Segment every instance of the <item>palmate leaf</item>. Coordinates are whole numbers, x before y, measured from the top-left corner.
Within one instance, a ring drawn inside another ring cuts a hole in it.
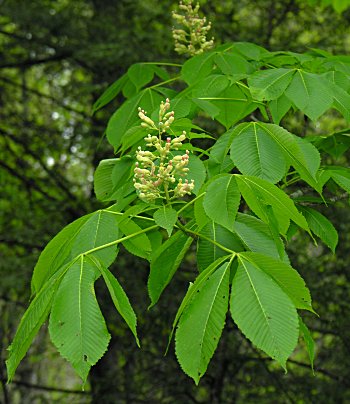
[[[312,232],[318,236],[334,253],[338,242],[338,234],[336,230],[333,225],[326,217],[316,210],[309,207],[304,206],[299,208],[300,209],[307,221]]]
[[[102,246],[119,238],[120,234],[117,217],[109,212],[101,210],[99,210],[92,215],[83,225],[73,241],[70,254],[71,258],[72,259],[97,247]],[[117,253],[117,246],[113,245],[92,253],[97,258],[107,267],[115,260]]]
[[[187,306],[180,319],[176,333],[176,356],[184,372],[194,379],[197,385],[206,370],[209,362],[216,349],[219,340],[225,323],[225,319],[228,306],[230,267],[229,263],[225,263],[213,273],[207,276],[206,281],[202,284],[200,289],[196,288],[197,292]]]
[[[240,254],[238,267],[232,283],[232,289],[230,307],[232,318],[246,337],[257,347],[279,362],[283,368],[286,368],[286,361],[294,349],[297,343],[299,334],[298,323],[298,316],[294,305],[290,299],[272,278],[256,265],[247,260],[244,256]]]
[[[286,161],[280,147],[264,128],[254,123],[245,123],[237,126],[233,135],[233,140],[231,144],[231,150],[230,155],[234,163],[241,172],[246,175],[252,175],[266,180],[272,183],[277,183],[285,175],[286,169]]]
[[[131,253],[142,258],[149,260],[152,248],[151,244],[146,234],[142,233],[138,235],[122,242],[124,247]],[[125,217],[121,217],[116,220],[118,220],[118,225],[122,233],[126,236],[139,232],[142,230],[140,226],[134,222],[131,218]]]
[[[233,84],[218,95],[216,99],[212,98],[211,102],[214,106],[218,108],[219,113],[215,115],[215,119],[223,125],[228,129],[233,125],[248,115],[256,109],[258,105],[253,102],[237,84]]]
[[[107,348],[110,338],[104,319],[95,296],[94,287],[94,282],[100,273],[94,262],[87,257],[81,256],[69,269],[66,273],[56,293],[52,306],[49,325],[50,338],[62,356],[70,362],[85,384],[90,369],[103,355]]]
[[[293,77],[292,81],[285,92],[286,95],[296,106],[299,109],[313,121],[317,120],[324,112],[330,108],[333,102],[332,96],[327,87],[324,83],[325,79],[321,76],[316,74],[306,72],[302,70],[298,69]]]
[[[303,279],[296,270],[286,263],[265,254],[250,252],[245,253],[241,253],[240,256],[262,270],[271,277],[291,300],[297,309],[302,309],[314,312],[312,305],[310,293]]]
[[[156,304],[161,294],[172,278],[182,261],[193,240],[193,239],[181,232],[176,232],[160,246],[160,248],[153,253],[151,259],[150,273],[148,281],[148,291],[151,301],[151,307]]]
[[[307,222],[303,216],[298,210],[289,196],[276,186],[266,181],[256,177],[239,175],[235,175],[239,189],[246,202],[255,214],[263,221],[268,224],[270,220],[266,210],[267,205],[271,206],[277,222],[279,230],[282,235],[285,235],[288,229],[291,219],[299,226],[310,233],[310,232]]]
[[[350,193],[350,169],[343,167],[331,167],[327,169],[328,175],[342,188],[347,192]]]
[[[226,75],[232,76],[239,75],[246,75],[247,73],[251,73],[254,69],[252,65],[248,61],[238,54],[230,53],[224,52],[226,53],[218,53],[215,57],[215,62],[222,72]]]
[[[171,342],[175,329],[182,314],[187,306],[192,300],[195,296],[205,283],[210,275],[222,264],[230,258],[230,255],[226,255],[217,259],[217,260],[211,263],[205,270],[201,272],[195,280],[194,283],[190,283],[187,292],[180,305],[173,322],[171,333],[170,333],[166,352],[167,351]]]
[[[135,313],[131,305],[127,296],[122,287],[112,273],[99,262],[96,260],[94,260],[95,263],[102,275],[106,284],[110,294],[115,307],[119,313],[123,318],[129,327],[133,334],[135,338],[137,345],[140,347],[139,341],[136,328],[137,320]]]
[[[315,348],[315,343],[309,329],[307,327],[300,316],[299,317],[299,322],[300,334],[304,340],[309,357],[312,370],[313,370],[314,373],[314,368]]]
[[[123,136],[126,134],[127,130],[131,128],[133,124],[139,121],[139,118],[137,112],[138,106],[145,110],[150,114],[158,107],[162,98],[158,93],[150,89],[145,89],[128,100],[113,114],[108,123],[106,131],[107,138],[109,142],[116,150],[120,147]]]
[[[47,245],[42,252],[35,266],[31,281],[32,293],[38,293],[43,285],[54,273],[57,269],[61,267],[64,263],[69,261],[72,244],[73,241],[85,223],[95,213],[91,213],[80,218],[68,225],[57,234]]]
[[[81,253],[85,253],[91,249],[115,240],[119,237],[119,231],[117,218],[112,212],[99,210],[83,217],[68,225],[49,242],[39,258],[32,277],[32,289],[34,293],[38,292],[42,286],[52,275],[60,267],[73,259]],[[116,246],[112,246],[94,253],[107,266],[111,264],[116,257]]]
[[[200,189],[205,181],[206,177],[206,170],[204,165],[201,159],[195,155],[191,153],[189,156],[189,162],[187,166],[188,170],[187,174],[187,178],[190,180],[194,180],[194,188],[192,192],[194,195],[198,195]]]
[[[274,100],[270,101],[268,105],[273,119],[274,124],[280,125],[279,124],[282,119],[290,109],[292,105],[292,102],[284,95],[286,94],[282,94],[279,98]]]
[[[234,221],[237,213],[240,201],[240,194],[234,175],[227,174],[223,174],[212,180],[206,191],[203,201],[203,205],[205,212],[210,219],[224,227],[225,227],[232,231]]]
[[[105,90],[102,95],[98,98],[96,102],[94,103],[92,112],[93,114],[113,100],[120,92],[125,84],[127,80],[127,75],[123,75]]]
[[[259,122],[260,123],[255,124],[259,127],[279,146],[280,150],[286,158],[298,172],[302,179],[319,192],[321,191],[320,187],[316,180],[316,172],[318,168],[320,159],[319,158],[315,160],[315,154],[320,155],[319,154],[316,148],[310,144],[305,151],[301,144],[302,140],[278,125]]]
[[[215,52],[206,52],[199,55],[194,56],[185,62],[181,70],[181,74],[182,78],[187,84],[191,85],[202,79],[210,74],[212,70],[214,62]]]
[[[54,273],[38,291],[35,297],[26,311],[21,320],[12,343],[8,349],[10,353],[6,363],[8,378],[9,382],[13,377],[15,372],[20,362],[23,358],[28,350],[34,338],[42,325],[46,320],[51,308],[54,295],[61,280],[65,274],[76,261],[67,264]]]
[[[201,229],[200,234],[221,245],[226,248],[236,252],[243,251],[244,248],[239,238],[236,234],[221,226],[211,221],[205,227]],[[197,244],[197,263],[200,273],[218,258],[228,254],[224,250],[203,237],[199,237]]]
[[[252,75],[248,79],[248,83],[252,96],[256,99],[260,101],[268,101],[273,100],[279,98],[283,94],[290,83],[292,79],[295,72],[296,71],[292,69],[279,68],[273,69],[259,71]]]
[[[128,77],[135,86],[138,92],[144,85],[145,85],[149,83],[153,80],[154,74],[154,70],[152,65],[141,63],[135,63],[128,69],[127,73]]]
[[[284,250],[284,246],[281,239],[277,240],[272,236],[269,226],[259,219],[250,215],[238,213],[234,225],[234,231],[244,244],[246,248],[254,252],[262,253],[280,259],[280,252],[283,251],[283,255],[282,260],[287,263],[289,263],[288,257]]]

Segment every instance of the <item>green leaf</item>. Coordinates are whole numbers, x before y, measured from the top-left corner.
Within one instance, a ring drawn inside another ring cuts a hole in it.
[[[276,242],[270,231],[269,226],[254,216],[238,213],[234,225],[234,231],[242,241],[247,248],[252,251],[262,253],[276,258],[280,258],[280,253],[281,249],[284,251],[284,246],[281,239],[277,242],[280,245],[276,245]],[[288,263],[288,255],[284,252],[283,257],[283,261]]]
[[[260,101],[266,101],[274,100],[278,98],[283,94],[290,83],[296,70],[280,68],[272,69],[259,71],[252,75],[248,79],[248,84],[250,88],[251,93],[254,98]]]
[[[126,133],[135,123],[140,121],[138,115],[138,107],[140,107],[148,112],[149,114],[159,107],[162,97],[156,92],[150,89],[145,89],[128,100],[113,114],[108,123],[106,131],[108,141],[116,150],[120,147],[123,137]]]
[[[269,55],[269,52],[264,48],[260,46],[253,43],[247,42],[235,42],[233,45],[233,51],[237,51],[247,58],[249,59],[256,60],[256,61],[261,60],[262,57],[265,57]]]
[[[334,253],[338,242],[338,234],[336,230],[333,225],[326,217],[316,210],[306,206],[302,206],[300,209],[307,221],[312,232],[318,236]]]
[[[230,75],[234,76],[235,75],[242,74],[251,73],[254,67],[245,59],[238,54],[228,53],[218,53],[215,57],[215,62],[223,73],[226,75]]]
[[[149,83],[153,80],[154,74],[154,70],[152,66],[147,64],[139,63],[135,63],[137,64],[134,64],[128,69],[127,74],[132,83],[134,84],[138,92],[144,85],[145,85]]]
[[[108,201],[115,200],[118,191],[126,182],[130,177],[131,170],[132,166],[132,160],[130,156],[125,156],[121,158],[111,159],[102,160],[99,164],[95,172],[94,177],[94,188],[97,199],[101,201]]]
[[[203,205],[205,212],[208,216],[211,219],[216,223],[231,230],[233,229],[233,225],[238,209],[240,201],[240,194],[234,175],[224,174],[219,176],[211,182],[207,189],[206,193],[203,200]]]
[[[306,139],[302,138],[296,137],[297,142],[299,146],[301,152],[304,157],[304,161],[306,162],[306,166],[309,173],[315,178],[317,178],[317,172],[320,166],[321,158],[320,159],[320,154],[316,147]]]
[[[211,222],[201,229],[200,234],[221,245],[236,252],[244,250],[243,246],[236,234],[221,226],[212,222]],[[227,255],[227,250],[226,252],[222,249],[208,240],[201,237],[199,237],[197,244],[197,264],[200,273],[206,268],[213,262],[218,258]]]
[[[157,224],[161,227],[167,230],[169,237],[170,237],[178,217],[176,210],[170,207],[164,205],[158,209],[154,214],[153,217],[155,220],[156,224]]]
[[[176,333],[176,356],[184,372],[194,379],[195,383],[197,384],[206,371],[209,362],[215,351],[225,323],[226,314],[228,307],[229,285],[229,276],[230,278],[229,264],[225,263],[212,274],[207,279],[187,306],[180,319]]]
[[[144,138],[147,136],[148,132],[147,128],[144,128],[139,125],[135,126],[134,126],[127,130],[121,141],[121,153],[125,152],[139,143],[144,141]]]
[[[304,281],[297,271],[288,264],[270,256],[263,254],[252,252],[248,252],[246,253],[241,253],[240,256],[270,276],[290,299],[297,309],[302,309],[314,312],[311,299],[310,292],[306,286]]]
[[[298,137],[290,133],[283,128],[277,125],[259,122],[256,125],[262,129],[280,148],[285,157],[293,166],[298,172],[302,179],[319,192],[321,191],[320,187],[316,180],[316,172],[318,167],[315,163],[319,162],[319,158],[314,161],[309,160],[313,160],[318,152],[312,144],[308,145],[305,151]],[[315,149],[312,153],[311,148]]]
[[[214,271],[225,261],[231,256],[226,254],[226,256],[219,258],[198,275],[194,282],[195,283],[190,283],[187,291],[185,296],[182,301],[177,312],[172,326],[172,330],[169,336],[167,351],[171,342],[173,334],[180,318],[185,309],[195,296],[198,293],[197,290],[201,290],[203,286],[206,282],[209,276],[211,276]]]
[[[134,311],[131,305],[127,296],[122,287],[118,281],[109,270],[99,263],[96,264],[101,273],[103,277],[115,306],[120,315],[121,315],[132,332],[135,338],[137,345],[140,347],[139,339],[138,339],[136,327],[137,323],[137,319]]]
[[[328,174],[330,173],[332,179],[342,188],[347,192],[350,193],[350,169],[343,167],[333,167],[329,169],[328,170]]]
[[[160,248],[154,252],[151,258],[150,274],[148,281],[148,291],[151,301],[150,307],[157,303],[161,294],[172,278],[182,261],[193,240],[192,238],[179,231],[174,234],[162,244]]]
[[[274,123],[278,125],[283,117],[284,117],[291,107],[292,105],[291,101],[284,95],[286,94],[282,94],[278,99],[273,100],[269,102],[269,107],[273,120]]]
[[[220,114],[220,108],[216,106],[211,102],[207,100],[200,99],[194,98],[192,101],[202,110],[205,112],[213,119],[218,115]]]
[[[107,349],[110,338],[104,319],[95,296],[94,283],[99,273],[98,269],[88,257],[81,256],[69,269],[65,275],[56,293],[52,306],[49,325],[50,338],[62,356],[70,362],[85,384],[90,369],[103,355]]]
[[[91,213],[82,217],[71,223],[61,230],[46,246],[42,252],[35,266],[31,281],[32,293],[37,294],[44,284],[55,272],[59,268],[66,263],[70,261],[70,254],[73,242],[82,227],[95,213]]]
[[[214,118],[228,129],[233,125],[248,115],[252,112],[257,108],[257,104],[255,104],[250,100],[239,86],[234,84],[227,88],[215,98],[211,99],[211,103],[219,109],[219,113]]]
[[[338,86],[336,82],[335,83],[336,78],[334,76],[336,72],[335,71],[327,73],[328,79],[330,78],[329,74],[333,75],[332,76],[332,81],[327,82],[327,87],[329,91],[333,98],[333,104],[334,108],[338,110],[344,117],[349,123],[350,119],[350,95],[345,91],[346,85],[340,82]],[[347,75],[346,77],[348,82]]]
[[[120,237],[120,233],[118,225],[118,218],[114,215],[107,211],[99,210],[92,215],[83,225],[72,242],[70,257],[72,259],[81,254],[87,253],[88,251],[114,241]],[[109,266],[115,260],[117,253],[117,246],[113,245],[99,250],[100,251],[93,252],[93,256],[99,259],[105,266]]]
[[[206,52],[199,55],[194,56],[185,62],[181,70],[181,74],[182,78],[187,84],[191,85],[207,76],[211,73],[213,66],[215,53],[211,52]]]
[[[123,75],[105,90],[103,93],[97,100],[94,104],[92,108],[92,114],[93,114],[102,108],[113,100],[120,92],[125,84],[127,80],[127,76]]]
[[[314,373],[314,367],[315,347],[315,343],[309,329],[307,327],[300,316],[299,317],[299,322],[300,334],[303,338],[305,342],[306,347],[309,357],[311,365],[311,367]]]
[[[68,269],[76,262],[74,261],[62,267],[50,277],[37,293],[35,297],[21,319],[14,338],[9,348],[9,356],[6,362],[8,381],[11,381],[20,362],[23,358],[28,350],[34,338],[42,325],[46,320],[52,305],[52,301],[58,286],[62,278]]]
[[[119,159],[108,159],[104,160],[101,160],[98,166],[95,171],[94,176],[94,188],[95,194],[97,199],[101,201],[106,201],[110,200],[110,197],[112,193],[113,187],[112,177],[112,173],[115,163]]]
[[[150,241],[145,233],[142,233],[138,235],[122,242],[123,246],[132,254],[142,258],[149,260],[152,249]],[[142,231],[141,227],[135,223],[135,221],[129,218],[122,218],[118,217],[118,225],[120,229],[126,237],[127,236]]]
[[[284,175],[286,171],[286,161],[279,146],[271,136],[260,126],[253,122],[240,125],[236,128],[233,140],[231,144],[231,158],[242,174],[255,176],[266,180],[272,183],[277,183]]]
[[[299,332],[298,327],[298,317],[294,304],[274,280],[257,266],[248,261],[244,256],[240,256],[237,270],[232,283],[232,288],[230,308],[233,319],[245,336],[257,347],[279,362],[284,369],[286,369],[286,361],[296,346]]]
[[[266,205],[270,205],[276,218],[279,228],[280,234],[285,235],[288,229],[291,219],[300,227],[309,232],[310,232],[308,225],[303,215],[299,213],[292,200],[280,189],[274,185],[266,181],[256,177],[239,175],[235,175],[240,192],[248,205],[257,216],[266,223],[269,224],[269,218],[266,211]]]
[[[187,173],[187,178],[190,180],[194,180],[194,188],[192,192],[194,195],[198,195],[199,191],[203,184],[206,178],[206,170],[204,165],[201,159],[195,155],[191,153],[189,156],[189,161],[187,167],[189,170]]]
[[[319,75],[303,71],[298,69],[295,74],[291,83],[286,90],[285,94],[296,106],[299,109],[313,121],[317,120],[324,112],[330,108],[333,102],[332,96],[324,83],[324,79]]]

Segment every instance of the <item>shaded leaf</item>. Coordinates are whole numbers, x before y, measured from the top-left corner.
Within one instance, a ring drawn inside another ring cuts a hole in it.
[[[90,369],[103,355],[107,348],[110,338],[105,322],[104,318],[100,310],[94,291],[94,283],[99,273],[98,269],[88,257],[81,256],[69,269],[65,275],[59,287],[55,296],[50,317],[49,328],[50,336],[52,341],[62,356],[70,362],[85,384]]]
[[[150,273],[148,281],[148,291],[151,301],[150,308],[157,302],[161,294],[167,285],[168,285],[176,271],[180,265],[186,253],[192,242],[192,238],[181,232],[177,232],[162,244],[160,248],[153,253],[151,259]]]
[[[229,284],[230,271],[228,270],[229,264],[225,263],[213,273],[207,277],[208,278],[191,300],[180,318],[176,334],[176,356],[184,372],[193,378],[196,384],[204,374],[211,358],[215,351],[223,329],[225,322],[226,313],[228,308]]]
[[[334,253],[338,242],[338,234],[336,230],[333,225],[326,217],[316,210],[309,207],[304,206],[299,208],[300,209],[307,221],[312,232],[318,236]]]
[[[203,201],[203,205],[206,215],[215,222],[231,230],[233,229],[233,225],[238,209],[240,201],[240,194],[234,175],[224,174],[219,176],[211,182],[206,191]]]

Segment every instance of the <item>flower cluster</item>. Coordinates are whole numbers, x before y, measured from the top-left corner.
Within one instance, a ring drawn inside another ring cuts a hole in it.
[[[192,5],[192,0],[185,0],[184,2],[180,1],[179,6],[179,10],[183,12],[183,14],[173,11],[172,17],[178,24],[183,26],[183,29],[177,29],[173,28],[173,36],[175,43],[175,51],[180,54],[187,54],[191,56],[201,53],[213,47],[214,42],[214,38],[207,40],[207,34],[211,27],[211,23],[206,24],[206,17],[200,18],[198,13],[200,5],[198,2],[194,8]]]
[[[170,108],[170,103],[168,98],[165,102],[161,101],[159,112],[159,120],[158,125],[149,117],[147,116],[147,112],[139,108],[139,116],[142,121],[141,126],[153,131],[157,131],[157,134],[149,134],[144,138],[147,147],[154,150],[143,150],[140,146],[136,153],[136,161],[134,172],[134,185],[140,198],[147,202],[153,202],[159,198],[169,200],[185,196],[190,194],[194,187],[194,180],[189,181],[181,177],[186,177],[189,170],[187,166],[189,162],[189,153],[188,149],[183,155],[176,152],[182,145],[186,138],[186,133],[184,130],[181,135],[173,138],[167,136],[165,140],[162,139],[162,135],[170,130],[170,127],[174,120],[174,111],[168,112]]]

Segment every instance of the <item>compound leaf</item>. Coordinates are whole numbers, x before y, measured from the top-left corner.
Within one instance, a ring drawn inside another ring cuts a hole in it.
[[[176,333],[176,356],[184,372],[193,378],[196,384],[204,374],[211,358],[215,351],[223,329],[225,322],[226,313],[228,308],[229,284],[230,272],[229,267],[229,263],[225,263],[213,273],[208,276],[206,280],[187,306],[180,319]]]

